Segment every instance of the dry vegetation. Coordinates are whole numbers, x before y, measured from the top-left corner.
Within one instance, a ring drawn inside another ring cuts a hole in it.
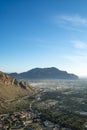
[[[35,93],[35,89],[32,87],[27,83],[22,81],[20,82],[16,80],[17,79],[11,77],[6,74],[5,74],[2,72],[0,72],[0,113],[8,112],[9,111],[13,111],[15,109],[20,109],[26,107],[28,104],[29,106],[29,97],[30,97]]]

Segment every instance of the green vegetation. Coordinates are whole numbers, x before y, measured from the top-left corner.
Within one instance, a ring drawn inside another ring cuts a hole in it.
[[[50,90],[52,89],[47,90],[43,89],[44,90],[37,92],[39,93],[35,93],[32,91],[27,92],[26,89],[22,89],[17,86],[6,86],[8,87],[2,85],[0,88],[1,95],[0,102],[0,113],[9,113],[17,111],[25,110],[29,110],[29,109],[31,105],[31,111],[37,111],[42,113],[40,117],[39,118],[43,123],[46,119],[47,120],[59,125],[62,128],[69,128],[73,130],[87,130],[86,126],[87,122],[87,82],[79,81],[75,81],[75,83],[72,81],[65,81],[65,84],[60,81],[61,85],[61,88],[59,89],[55,89],[57,88]],[[40,125],[38,124],[40,123],[34,122],[30,125],[30,128],[38,130],[42,128],[41,123]],[[28,127],[24,128],[27,130],[29,127],[27,128]],[[71,88],[70,86],[71,84]]]
[[[41,100],[40,100],[33,104],[33,108],[38,110],[38,111],[42,112],[42,120],[46,120],[46,119],[58,124],[64,127],[66,127],[70,128],[74,130],[87,130],[86,126],[87,122],[87,82],[79,81],[78,82],[76,81],[74,85],[71,87],[59,89],[57,90],[44,92],[40,97]],[[54,105],[53,103],[54,101]]]

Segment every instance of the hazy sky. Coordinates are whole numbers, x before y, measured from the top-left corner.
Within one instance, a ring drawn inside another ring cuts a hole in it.
[[[65,70],[71,73],[74,73],[80,76],[87,76],[87,0],[0,0],[0,69],[1,71],[10,72],[22,72],[37,67],[53,67],[53,66],[58,68],[61,70]]]

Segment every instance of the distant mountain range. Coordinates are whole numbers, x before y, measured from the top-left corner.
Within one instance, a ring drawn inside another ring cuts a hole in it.
[[[9,75],[15,78],[20,79],[26,79],[24,80],[31,79],[78,79],[79,77],[77,75],[68,73],[67,71],[63,71],[58,69],[54,67],[50,67],[52,68],[35,68],[30,70],[26,72],[18,73],[20,74],[16,73],[10,73]]]

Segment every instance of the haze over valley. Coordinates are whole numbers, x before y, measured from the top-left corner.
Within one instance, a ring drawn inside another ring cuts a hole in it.
[[[46,130],[50,129],[54,130],[54,128],[58,130],[64,130],[62,129],[68,130],[85,130],[87,129],[86,125],[87,121],[87,80],[82,80],[78,78],[76,79],[56,79],[58,78],[50,79],[37,79],[26,79],[26,83],[23,78],[21,82],[19,79],[19,81],[6,74],[2,72],[0,72],[0,111],[1,115],[0,118],[1,124],[0,128],[3,130],[7,128],[12,130],[13,129],[24,130],[28,129],[39,130],[41,129]],[[14,123],[13,119],[17,119]],[[24,116],[24,118],[21,117]]]

